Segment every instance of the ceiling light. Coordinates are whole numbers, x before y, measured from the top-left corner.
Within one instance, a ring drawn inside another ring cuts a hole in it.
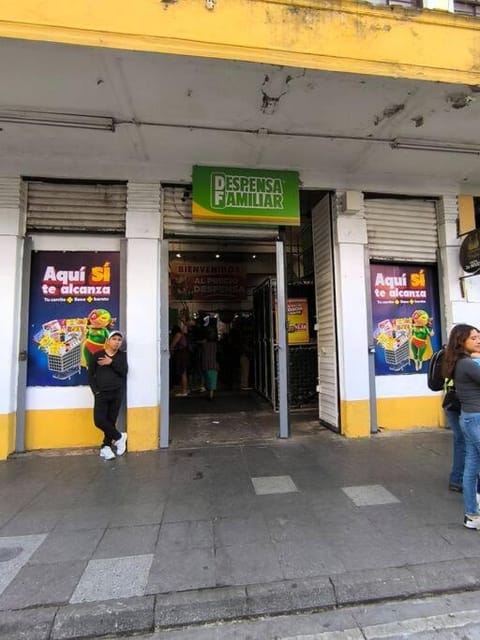
[[[215,254],[215,258],[218,259],[220,258],[220,254],[216,253],[218,254]]]
[[[181,253],[176,253],[176,258],[181,258],[182,257]]]
[[[252,259],[256,259],[257,255],[256,257],[256,254],[253,254],[252,257]]]
[[[0,112],[0,122],[5,123],[35,125],[60,127],[107,131],[115,131],[115,121],[112,117],[83,115],[71,113],[63,113],[34,111],[10,109],[2,109]]]
[[[478,145],[456,143],[413,139],[396,139],[392,141],[390,146],[394,149],[402,149],[450,153],[467,154],[480,155],[480,146]]]

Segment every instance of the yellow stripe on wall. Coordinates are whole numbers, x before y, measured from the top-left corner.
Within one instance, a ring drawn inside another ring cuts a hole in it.
[[[42,410],[27,410],[25,416],[25,447],[27,451],[45,449],[70,448],[100,446],[102,439],[102,432],[94,426],[92,409],[83,409],[74,408],[70,409]]]
[[[377,424],[380,429],[389,430],[412,430],[422,428],[441,428],[445,426],[444,416],[440,396],[430,396],[426,397],[384,398],[377,399]],[[341,434],[347,437],[352,438],[368,437],[370,433],[370,404],[368,400],[360,400],[356,401],[341,401]]]
[[[353,438],[368,437],[370,434],[370,404],[369,400],[363,400],[349,401],[343,400],[340,405],[341,427],[341,433],[346,437]]]
[[[46,449],[56,449],[100,446],[103,438],[102,432],[94,426],[92,409],[62,409],[60,410],[30,410],[26,412],[25,421],[25,447],[27,451]],[[145,407],[141,408],[128,408],[127,415],[128,449],[132,451],[139,451],[154,450],[158,448],[159,414],[159,407]]]
[[[0,460],[5,460],[9,454],[13,453],[15,446],[15,431],[16,423],[15,414],[11,413],[9,414],[4,414],[0,415]]]
[[[144,451],[155,450],[159,448],[159,425],[160,419],[159,407],[144,407],[136,408],[127,409],[128,451]]]
[[[400,430],[422,428],[439,428],[444,426],[444,419],[440,396],[429,396],[423,397],[383,398],[377,399],[377,422],[379,427],[388,430]]]

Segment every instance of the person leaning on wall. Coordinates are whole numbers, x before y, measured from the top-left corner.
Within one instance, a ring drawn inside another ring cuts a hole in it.
[[[459,423],[465,444],[465,457],[462,484],[464,503],[464,527],[480,530],[480,517],[477,490],[478,477],[480,470],[480,366],[473,360],[472,355],[480,351],[480,333],[474,326],[466,324],[458,324],[451,329],[442,367],[444,378],[454,381],[455,388],[461,407]],[[453,431],[455,423],[449,423]]]
[[[116,425],[124,393],[127,373],[128,369],[126,352],[120,350],[123,340],[123,335],[120,331],[114,330],[109,333],[103,349],[93,354],[88,367],[88,381],[94,396],[94,425],[104,433],[104,437],[99,456],[106,460],[111,460],[124,454],[126,450],[127,434],[118,432]],[[112,446],[116,449],[116,453],[112,450]]]

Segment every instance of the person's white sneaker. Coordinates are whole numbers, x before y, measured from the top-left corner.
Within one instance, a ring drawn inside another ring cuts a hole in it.
[[[100,457],[106,460],[111,460],[115,458],[115,454],[109,446],[103,446],[100,451]]]
[[[480,530],[480,514],[465,514],[464,519],[464,525],[466,528]]]
[[[120,456],[124,454],[126,450],[127,437],[127,433],[123,433],[122,432],[121,437],[119,440],[115,442],[116,449],[116,453],[119,457]]]

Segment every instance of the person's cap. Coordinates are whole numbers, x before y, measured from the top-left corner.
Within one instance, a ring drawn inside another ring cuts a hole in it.
[[[124,337],[124,336],[122,332],[118,330],[113,330],[108,334],[108,338],[106,339],[109,339],[115,336],[116,335],[120,336],[120,337],[123,341]]]

